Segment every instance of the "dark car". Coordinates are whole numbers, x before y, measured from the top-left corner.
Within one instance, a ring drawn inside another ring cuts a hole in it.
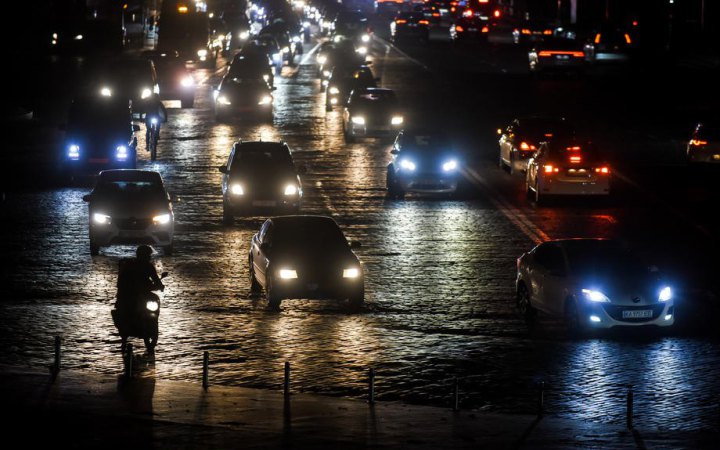
[[[394,21],[390,23],[390,30],[393,41],[397,42],[406,39],[417,39],[428,40],[429,36],[429,22],[422,12],[403,12],[395,17]]]
[[[341,37],[352,40],[357,46],[366,45],[370,42],[370,31],[367,18],[361,11],[346,10],[340,11],[334,20],[333,25],[333,37]]]
[[[541,73],[553,71],[558,72],[575,72],[579,74],[583,74],[586,67],[586,56],[583,45],[578,40],[562,38],[552,37],[537,43],[528,53],[529,67],[531,73]]]
[[[123,99],[130,102],[134,119],[142,119],[148,114],[158,114],[160,103],[160,91],[156,69],[152,60],[145,58],[128,57],[109,60],[102,64],[95,72],[90,75],[90,83],[91,89],[95,95]]]
[[[449,28],[450,38],[453,43],[487,42],[489,33],[489,25],[488,21],[474,16],[468,17],[459,17]]]
[[[167,53],[163,53],[155,51],[143,52],[144,56],[152,60],[155,66],[157,74],[157,78],[160,94],[160,99],[176,100],[180,100],[182,108],[192,108],[194,104],[194,100],[196,88],[196,83],[191,71],[187,68],[184,60],[180,58],[177,52]]]
[[[272,68],[272,64],[265,53],[261,50],[251,46],[243,49],[240,53],[236,54],[228,67],[228,73],[236,77],[243,78],[264,79],[267,83],[269,87],[274,87],[274,81],[275,77]]]
[[[720,121],[714,121],[710,120],[701,122],[696,125],[688,142],[686,149],[687,159],[689,163],[705,163],[720,164]]]
[[[275,74],[280,74],[284,65],[284,61],[283,52],[276,38],[271,34],[263,34],[255,37],[246,43],[243,47],[242,53],[252,52],[256,53],[262,50],[269,59],[272,65],[275,69]]]
[[[559,25],[556,21],[546,20],[528,20],[520,23],[517,27],[513,29],[513,41],[517,44],[529,44],[542,41],[552,37]]]
[[[353,91],[350,95],[343,112],[343,125],[344,135],[347,142],[353,142],[357,136],[396,136],[403,126],[404,118],[400,110],[399,104],[393,90],[384,88],[367,88]]]
[[[585,49],[588,60],[597,63],[621,63],[630,61],[638,53],[638,36],[635,30],[631,27],[609,24],[602,25],[589,34]]]
[[[391,151],[393,158],[387,168],[387,189],[389,198],[403,198],[406,192],[410,192],[434,194],[452,194],[457,192],[461,181],[462,160],[459,154],[454,148],[447,135],[439,132],[431,133],[420,131],[402,131],[397,137]]]
[[[327,49],[323,54],[324,57],[321,65],[319,68],[319,74],[324,86],[327,86],[327,81],[334,68],[341,66],[349,69],[366,63],[365,54],[361,52],[357,46],[350,40],[341,38],[333,42],[332,46]]]
[[[348,242],[339,226],[331,217],[319,216],[284,216],[271,218],[265,221],[259,232],[252,237],[249,254],[249,263],[251,292],[258,294],[264,289],[270,307],[278,308],[282,299],[293,298],[305,298],[347,300],[351,308],[355,309],[361,306],[364,300],[364,278],[362,265],[352,250],[359,244]]]
[[[544,116],[526,116],[513,119],[507,127],[498,130],[500,151],[498,161],[500,168],[506,169],[510,174],[520,171],[524,172],[527,167],[527,161],[540,147],[540,143],[560,137],[573,137],[575,133],[575,127],[571,122],[562,117]]]
[[[270,87],[262,75],[252,75],[246,77],[244,72],[234,72],[232,66],[224,77],[215,92],[215,116],[217,121],[223,121],[232,117],[247,118],[258,118],[271,121],[273,117],[273,100],[272,91],[275,89]]]
[[[376,87],[379,79],[374,76],[370,68],[366,65],[353,68],[346,68],[340,65],[334,69],[328,80],[328,85],[326,89],[326,110],[330,112],[335,105],[343,105],[352,91],[372,87]]]
[[[219,171],[223,173],[222,183],[223,203],[223,221],[231,224],[235,215],[245,215],[255,211],[274,210],[286,211],[295,213],[299,210],[303,193],[300,177],[294,163],[291,151],[285,142],[269,142],[257,141],[244,142],[240,141],[233,145],[227,163],[219,167]]]
[[[137,157],[137,139],[134,133],[140,129],[138,125],[133,125],[127,99],[89,96],[75,99],[70,108],[67,124],[65,126],[65,137],[61,155],[61,169],[70,175],[95,174],[104,169],[121,168],[135,168]]]

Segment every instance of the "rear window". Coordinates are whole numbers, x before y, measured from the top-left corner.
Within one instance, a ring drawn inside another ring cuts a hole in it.
[[[364,92],[356,95],[354,100],[359,104],[367,104],[367,105],[380,103],[385,102],[394,102],[396,99],[394,92],[388,91],[373,91],[371,92]]]

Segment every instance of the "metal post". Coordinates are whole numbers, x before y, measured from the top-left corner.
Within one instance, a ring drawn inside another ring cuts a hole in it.
[[[60,371],[61,345],[61,336],[55,336],[54,343],[54,362],[51,368],[51,372],[54,378]]]
[[[130,343],[128,343],[126,348],[125,363],[125,374],[126,378],[132,378],[133,352],[133,345]]]
[[[368,379],[368,403],[371,405],[375,404],[374,403],[374,386],[375,372],[373,368],[369,368]]]
[[[542,417],[544,413],[544,400],[545,382],[541,381],[539,386],[538,407],[538,412],[537,410],[538,417]]]
[[[290,393],[290,364],[289,362],[285,362],[284,367],[284,395],[285,397],[289,397]]]
[[[454,377],[453,381],[454,387],[454,391],[453,410],[455,411],[459,411],[459,382],[457,377]]]
[[[627,412],[626,420],[627,428],[632,430],[633,426],[633,404],[634,396],[633,389],[632,385],[628,385],[627,398],[627,409],[626,414]]]
[[[209,384],[208,380],[209,362],[209,352],[205,350],[203,357],[203,366],[202,385],[204,390],[207,391]]]

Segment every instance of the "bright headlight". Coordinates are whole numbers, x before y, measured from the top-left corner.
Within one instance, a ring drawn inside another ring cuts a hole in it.
[[[284,191],[284,195],[289,196],[296,195],[298,191],[297,186],[293,184],[288,184],[287,186],[286,184]]]
[[[359,277],[361,271],[357,268],[349,268],[343,270],[343,278],[355,278]]]
[[[201,49],[197,51],[197,55],[201,58],[205,58],[207,56],[208,52],[206,49]]]
[[[189,75],[181,79],[181,85],[184,87],[190,87],[194,85],[196,83],[195,82],[192,76]]]
[[[247,31],[241,31],[238,36],[240,40],[245,40],[249,38],[249,32]]]
[[[284,53],[288,53],[290,52],[290,48],[286,46],[282,48],[282,52]]]
[[[151,300],[146,302],[146,309],[152,312],[156,312],[159,308],[159,305],[157,301]]]
[[[100,91],[100,93],[102,96],[109,97],[112,95],[112,92],[110,88],[106,87],[102,87]]]
[[[242,186],[242,185],[236,183],[232,185],[230,190],[233,195],[244,195],[244,190]]]
[[[446,162],[445,162],[442,167],[444,171],[451,171],[456,169],[457,167],[457,162],[454,160],[450,160]]]
[[[144,99],[149,98],[152,94],[152,90],[148,88],[144,88],[141,93],[141,98]]]
[[[316,60],[318,63],[319,64],[325,64],[327,60],[327,57],[324,55],[319,55]]]
[[[331,95],[335,95],[339,94],[339,89],[337,87],[333,86],[329,88],[329,92]]]
[[[79,34],[74,37],[74,40],[83,40],[83,35],[81,34]]]
[[[128,154],[127,147],[123,145],[120,145],[116,147],[116,159],[121,160],[126,160],[128,156]]]
[[[672,290],[669,286],[665,286],[667,287],[662,288],[659,294],[658,300],[663,302],[667,301],[671,299],[672,299]]]
[[[297,278],[297,274],[296,270],[288,269],[280,269],[279,274],[281,279],[295,279]]]
[[[78,145],[73,144],[68,147],[68,158],[72,160],[78,160],[80,155],[80,149]]]
[[[332,74],[331,73],[329,70],[324,70],[323,72],[323,76],[327,78],[328,77]]]
[[[269,82],[270,76],[271,75],[265,74],[263,75],[263,79],[265,82]]]
[[[416,169],[416,165],[412,161],[405,159],[400,162],[401,169],[402,168],[410,171],[414,171]]]
[[[391,124],[394,125],[398,125],[402,124],[404,120],[402,116],[393,116],[391,120]]]
[[[103,225],[110,224],[111,220],[111,217],[107,215],[99,213],[94,213],[93,216],[93,221],[97,224]]]
[[[293,36],[292,39],[293,42],[297,43],[301,42],[301,38],[298,36]]]
[[[367,34],[363,34],[361,38],[361,41],[366,43],[370,41],[370,36]]]
[[[599,291],[587,289],[582,289],[582,292],[585,298],[593,302],[610,302],[609,298]]]
[[[230,105],[231,103],[227,98],[227,97],[223,95],[219,95],[216,100],[218,104],[223,105]]]
[[[359,54],[364,55],[367,53],[367,48],[363,46],[356,48],[356,52]]]
[[[260,105],[267,105],[271,103],[272,101],[272,97],[268,95],[266,95],[262,97],[258,103]]]
[[[153,217],[153,223],[157,225],[164,225],[169,223],[171,218],[169,214],[162,214]]]
[[[364,125],[365,123],[365,118],[361,116],[355,116],[351,118],[352,123],[359,125]]]

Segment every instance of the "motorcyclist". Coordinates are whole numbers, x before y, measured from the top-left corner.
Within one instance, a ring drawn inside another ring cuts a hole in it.
[[[151,259],[153,248],[147,245],[139,245],[136,250],[136,258],[121,259],[117,284],[117,294],[115,306],[119,313],[125,317],[141,310],[145,307],[146,302],[150,300],[158,301],[159,297],[151,291],[156,290],[164,290],[164,286]]]

